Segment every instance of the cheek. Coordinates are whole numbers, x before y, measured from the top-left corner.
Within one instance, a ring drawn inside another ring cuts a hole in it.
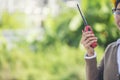
[[[115,16],[114,19],[115,17],[115,22],[119,30],[120,30],[120,16]]]
[[[117,16],[114,16],[115,20],[116,23],[120,22],[120,16],[119,15],[115,15]]]

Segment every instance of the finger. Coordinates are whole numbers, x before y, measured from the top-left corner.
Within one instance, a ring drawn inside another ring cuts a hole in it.
[[[89,43],[90,41],[97,40],[97,37],[91,37],[89,38],[84,42]]]
[[[84,32],[86,31],[82,30],[82,37],[80,43],[84,43],[82,42],[84,41],[88,38],[90,37],[94,37],[95,35],[91,33],[91,31]]]
[[[86,35],[82,36],[83,41],[86,40],[91,37],[95,37],[95,35],[93,34],[84,34]]]
[[[84,34],[92,34],[92,32],[90,31],[86,31],[88,32],[83,31]]]
[[[82,35],[83,37],[85,33],[83,29],[82,31]]]
[[[80,43],[82,44],[84,40],[84,30],[82,30],[82,37]]]
[[[85,48],[91,47],[90,46],[91,44],[98,41],[97,40],[97,39],[94,38],[94,39],[84,41],[83,44]]]
[[[82,34],[84,31],[85,30],[82,30]]]
[[[82,34],[81,43],[85,40],[90,37],[94,37],[95,35],[90,32],[91,31],[85,32],[82,30]]]
[[[92,43],[97,42],[97,40],[93,40],[86,44],[87,47],[90,47]]]
[[[93,34],[94,35],[91,31],[86,31],[88,32],[82,31],[84,37],[85,36],[89,34]]]

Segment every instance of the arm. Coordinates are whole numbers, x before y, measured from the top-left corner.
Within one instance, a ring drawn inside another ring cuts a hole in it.
[[[86,66],[87,76],[87,80],[102,80],[98,78],[99,76],[98,75],[103,73],[98,71],[102,71],[102,65],[98,68],[97,69],[97,64],[96,57],[94,57],[91,59],[92,58],[86,59]],[[91,57],[94,56],[94,48],[92,47],[91,46],[92,43],[97,42],[97,37],[95,37],[95,35],[88,31],[89,32],[82,31],[81,45],[82,43],[85,48],[88,54],[87,53],[87,57]],[[100,77],[102,77],[101,75]]]
[[[110,46],[112,45],[108,45],[106,49],[105,50],[104,56],[100,63],[98,67],[97,66],[97,62],[96,57],[90,58],[85,58],[86,64],[86,71],[87,75],[86,73],[87,77],[87,80],[104,80],[104,68],[105,64],[104,63],[108,57],[109,54],[107,53],[111,53],[107,51],[110,51]]]
[[[86,73],[87,77],[87,80],[103,80],[103,76],[104,66],[104,60],[103,58],[99,66],[97,68],[97,62],[96,58],[92,58],[94,59],[86,59],[86,71],[87,75]]]

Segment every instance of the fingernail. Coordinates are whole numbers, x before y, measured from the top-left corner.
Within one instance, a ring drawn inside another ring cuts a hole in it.
[[[84,32],[82,29],[82,34]]]

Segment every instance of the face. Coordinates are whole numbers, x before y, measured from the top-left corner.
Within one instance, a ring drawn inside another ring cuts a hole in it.
[[[117,25],[117,26],[119,29],[120,31],[120,2],[117,6],[117,8],[115,12],[114,11],[115,21]]]

